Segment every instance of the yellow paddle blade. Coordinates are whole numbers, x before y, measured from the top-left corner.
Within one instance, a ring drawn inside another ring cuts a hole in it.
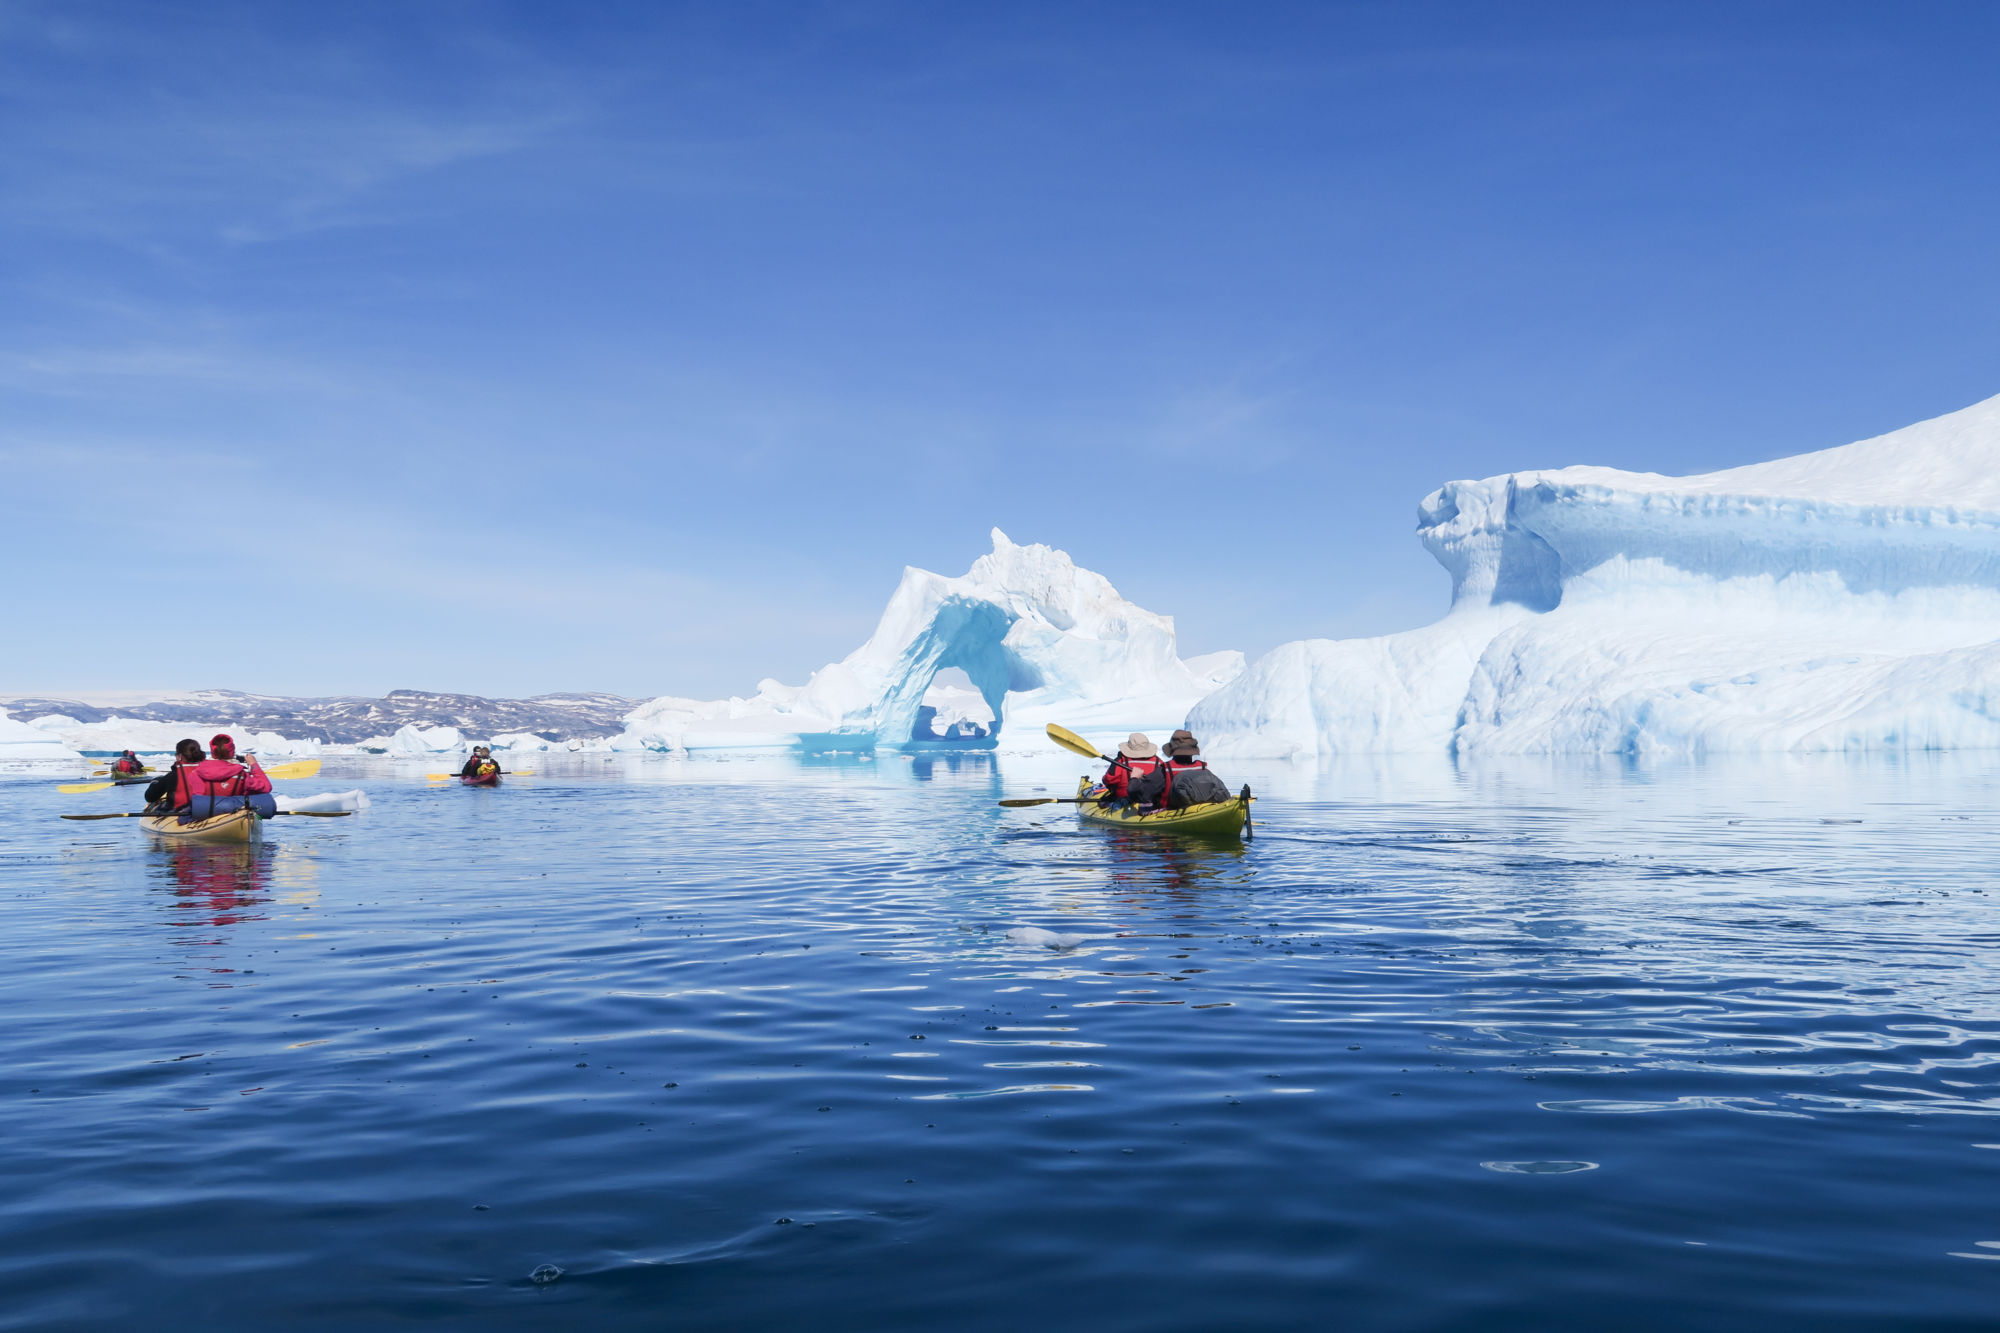
[[[109,789],[116,785],[112,782],[94,782],[92,783],[83,783],[63,784],[58,786],[57,791],[66,794],[78,794],[94,792]]]
[[[267,777],[277,779],[308,778],[316,776],[320,770],[322,760],[310,759],[270,766],[263,769]]]
[[[1056,724],[1049,724],[1046,728],[1046,733],[1050,739],[1061,747],[1083,756],[1095,759],[1103,757],[1098,749],[1079,735]]]

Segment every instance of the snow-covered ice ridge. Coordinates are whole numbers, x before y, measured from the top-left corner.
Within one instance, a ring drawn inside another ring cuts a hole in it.
[[[1076,565],[1066,553],[1043,545],[1019,545],[994,528],[991,550],[959,578],[908,567],[871,637],[846,658],[820,669],[801,687],[766,679],[752,698],[705,702],[666,696],[633,711],[613,748],[670,750],[806,744],[840,748],[927,744],[937,739],[935,722],[983,717],[997,720],[996,734],[1038,732],[1047,721],[1104,731],[1173,728],[1195,702],[1243,670],[1243,654],[1226,652],[1180,659],[1172,620],[1125,601],[1103,576]],[[986,707],[968,707],[967,690],[938,683],[937,676],[948,669],[963,674]]]
[[[1213,756],[1321,757],[1346,752],[1702,754],[1723,751],[1871,751],[2000,746],[2000,396],[1943,417],[1839,448],[1686,478],[1577,466],[1449,483],[1421,502],[1418,535],[1454,580],[1451,611],[1433,626],[1380,638],[1284,644],[1192,710],[1189,721]]]

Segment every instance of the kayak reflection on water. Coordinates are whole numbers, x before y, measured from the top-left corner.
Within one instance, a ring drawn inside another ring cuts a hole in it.
[[[1204,891],[1242,886],[1255,873],[1247,860],[1248,850],[1237,838],[1188,834],[1164,839],[1150,831],[1114,829],[1102,833],[1111,854],[1106,872],[1115,901],[1137,901],[1138,896],[1191,897]]]
[[[170,924],[182,926],[200,924],[223,926],[265,919],[262,909],[270,903],[271,849],[256,843],[233,844],[174,842],[159,849],[176,902]]]

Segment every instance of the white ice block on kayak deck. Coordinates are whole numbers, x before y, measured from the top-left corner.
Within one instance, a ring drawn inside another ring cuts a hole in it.
[[[344,792],[327,792],[301,797],[293,797],[282,793],[274,795],[279,811],[324,813],[331,812],[356,812],[368,809],[371,803],[363,790],[354,789]]]
[[[1011,929],[1006,932],[1006,938],[1013,943],[1057,949],[1073,948],[1082,943],[1085,937],[1076,934],[1055,932],[1039,927],[1028,926]]]

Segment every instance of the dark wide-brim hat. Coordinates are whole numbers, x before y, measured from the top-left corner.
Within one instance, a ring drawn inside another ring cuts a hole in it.
[[[1200,753],[1200,746],[1190,731],[1183,729],[1175,731],[1164,747],[1165,753],[1170,756],[1192,755]]]

